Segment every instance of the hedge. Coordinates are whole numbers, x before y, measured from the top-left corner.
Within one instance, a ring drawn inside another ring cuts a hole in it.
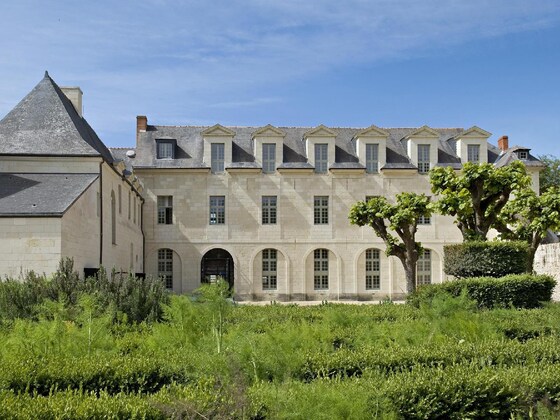
[[[444,246],[444,272],[449,275],[452,275],[458,278],[477,277],[501,277],[510,274],[518,274],[527,272],[529,265],[529,257],[528,246],[526,242],[518,241],[493,241],[489,242],[483,241],[474,241],[457,244]]]
[[[476,301],[478,308],[508,308],[512,306],[516,308],[536,308],[541,306],[542,302],[550,301],[556,282],[551,276],[522,274],[520,275],[510,275],[499,278],[485,277],[462,279],[436,284],[421,286],[407,297],[407,303],[419,307],[421,303],[430,303],[434,297],[441,293],[445,293],[459,297],[464,289],[468,297]]]

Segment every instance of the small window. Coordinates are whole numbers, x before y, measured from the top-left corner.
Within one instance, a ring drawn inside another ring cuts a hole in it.
[[[172,219],[173,217],[173,196],[157,196],[158,216],[158,224],[164,224],[168,225],[173,223]]]
[[[315,173],[326,173],[328,169],[328,144],[315,144]]]
[[[277,196],[262,196],[262,224],[277,224]]]
[[[122,214],[122,189],[121,185],[118,185],[118,207],[119,215]]]
[[[479,163],[480,161],[480,146],[478,145],[468,145],[467,148],[467,161],[470,162],[475,163]]]
[[[128,220],[132,219],[131,218],[132,209],[131,204],[131,193],[129,190],[128,195]]]
[[[263,290],[277,290],[277,251],[274,249],[266,249],[262,251],[262,284]]]
[[[326,249],[316,249],[314,252],[314,290],[327,290],[329,286],[329,261],[328,257],[329,251]]]
[[[175,142],[173,141],[166,141],[156,140],[157,150],[157,159],[173,159],[174,157]]]
[[[329,201],[329,196],[314,196],[314,225],[321,225],[329,223],[329,211],[328,207]]]
[[[210,200],[209,225],[225,224],[225,196],[210,196]]]
[[[527,160],[528,158],[528,151],[521,150],[517,152],[517,155],[518,159],[523,160]]]
[[[112,244],[116,246],[116,202],[115,195],[114,191],[111,191],[111,230]]]
[[[431,217],[429,216],[419,216],[417,220],[417,225],[431,225]]]
[[[173,251],[170,249],[158,249],[158,277],[162,279],[167,289],[173,289]]]
[[[423,174],[428,173],[430,169],[430,145],[418,145],[418,171]]]
[[[379,173],[379,161],[378,154],[379,144],[366,144],[366,173]]]
[[[136,224],[137,208],[136,195],[134,195],[133,210],[133,223]]]
[[[212,173],[220,173],[224,171],[225,143],[211,143],[211,169]]]
[[[427,284],[431,284],[432,271],[431,268],[431,251],[426,249],[420,254],[417,264],[417,284],[418,286]]]
[[[380,251],[377,249],[366,249],[365,272],[365,286],[366,290],[380,290]]]
[[[266,143],[262,145],[262,169],[264,173],[274,173],[276,169],[276,144],[272,143],[272,144]]]

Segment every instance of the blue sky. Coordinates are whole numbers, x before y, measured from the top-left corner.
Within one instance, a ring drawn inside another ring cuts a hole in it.
[[[0,115],[5,115],[42,78],[45,68],[59,85],[79,85],[84,92],[84,115],[108,146],[134,146],[136,114],[147,115],[150,123],[176,125],[197,124],[307,126],[317,125],[363,127],[373,124],[383,127],[468,127],[475,125],[493,133],[490,141],[495,143],[502,134],[510,135],[510,144],[521,144],[532,148],[534,153],[560,155],[560,2],[556,0],[523,1],[517,0],[347,0],[301,1],[291,0],[201,1],[161,0],[139,1],[1,1],[0,8],[3,23],[0,29]]]

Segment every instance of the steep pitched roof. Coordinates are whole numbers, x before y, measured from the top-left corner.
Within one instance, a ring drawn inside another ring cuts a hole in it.
[[[98,178],[98,174],[54,174],[32,173],[25,174],[5,173],[0,173],[0,216],[55,216],[62,215],[89,186]]]
[[[22,101],[5,116],[0,122],[0,155],[38,155],[61,156],[101,156],[111,164],[113,161],[112,155],[85,119],[78,114],[71,102],[45,71],[45,76]]]

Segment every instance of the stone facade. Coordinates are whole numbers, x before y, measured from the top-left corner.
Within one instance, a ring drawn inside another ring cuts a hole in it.
[[[551,244],[544,244],[539,246],[536,253],[534,261],[534,269],[537,274],[546,274],[550,275],[556,279],[558,283],[553,293],[553,300],[560,301],[560,243],[553,243]]]

